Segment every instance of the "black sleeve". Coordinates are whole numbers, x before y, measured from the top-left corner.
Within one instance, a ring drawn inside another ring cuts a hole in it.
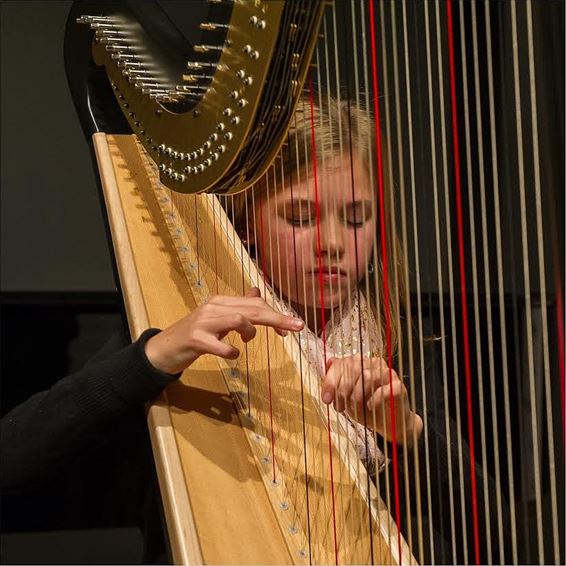
[[[33,488],[55,477],[73,460],[87,448],[92,438],[118,420],[129,411],[158,395],[167,385],[179,376],[166,374],[154,368],[146,357],[144,347],[148,339],[160,331],[156,329],[148,329],[141,336],[139,340],[113,353],[104,351],[81,370],[62,379],[47,391],[36,394],[4,416],[0,422],[0,487],[4,490],[25,490]]]
[[[464,543],[468,554],[468,562],[475,561],[472,504],[471,461],[470,452],[465,433],[458,438],[456,422],[449,415],[445,405],[444,392],[438,356],[439,341],[427,341],[424,346],[424,373],[419,363],[415,369],[414,384],[416,412],[423,418],[425,429],[418,442],[417,449],[397,446],[397,473],[390,462],[386,477],[380,480],[380,489],[384,497],[388,486],[391,513],[396,519],[395,486],[397,482],[402,530],[407,538],[410,518],[415,553],[419,521],[422,526],[424,542],[425,560],[429,564],[433,558],[429,548],[434,545],[434,562],[442,563],[464,563]],[[484,474],[476,447],[474,472],[476,485],[476,495],[481,563],[487,563],[486,546],[486,528],[491,528],[492,560],[499,561],[496,485],[489,473]],[[508,541],[509,525],[509,510],[505,498],[501,493],[501,503],[504,545]],[[392,457],[392,445],[387,443],[388,457]],[[416,502],[420,491],[420,509]],[[487,503],[483,496],[487,487]],[[464,528],[467,536],[464,541]]]

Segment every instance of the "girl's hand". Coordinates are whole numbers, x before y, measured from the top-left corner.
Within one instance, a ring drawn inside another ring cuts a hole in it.
[[[271,327],[283,337],[290,331],[300,331],[304,325],[302,320],[276,312],[259,296],[259,289],[253,288],[243,297],[214,296],[207,303],[200,306],[189,314],[147,341],[145,351],[147,358],[154,367],[166,373],[175,374],[187,368],[202,354],[213,354],[226,359],[236,359],[240,353],[238,349],[221,341],[231,331],[237,331],[246,344],[256,336],[255,324]]]
[[[381,357],[362,358],[358,355],[342,358],[331,358],[327,364],[327,372],[322,385],[322,401],[327,404],[333,403],[337,411],[344,412],[364,425],[364,403],[366,414],[365,424],[388,441],[392,441],[392,427],[391,406],[394,406],[395,432],[395,439],[398,444],[411,443],[414,430],[419,438],[423,428],[423,422],[420,416],[410,410],[407,390],[397,374]]]

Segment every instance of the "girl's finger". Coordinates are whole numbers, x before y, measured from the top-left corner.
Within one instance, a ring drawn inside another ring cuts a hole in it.
[[[386,403],[393,404],[395,409],[402,408],[407,401],[406,396],[406,390],[400,381],[395,381],[390,385],[388,382],[377,388],[368,400],[366,406],[371,411],[380,409],[380,407]],[[385,411],[389,411],[388,407]]]
[[[359,404],[363,403],[365,399],[369,399],[378,388],[383,385],[388,384],[389,380],[389,372],[381,369],[366,369],[366,364],[363,364],[364,367],[363,372],[360,372],[356,381],[352,395],[353,401]]]
[[[342,364],[338,363],[340,361],[336,359],[336,363],[332,364],[328,370],[323,380],[321,388],[321,395],[322,401],[326,404],[332,403],[335,399],[335,392],[339,382]]]

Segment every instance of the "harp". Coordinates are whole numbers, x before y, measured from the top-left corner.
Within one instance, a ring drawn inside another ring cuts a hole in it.
[[[556,2],[335,2],[210,0],[202,12],[201,37],[190,47],[180,33],[180,3],[77,3],[71,12],[68,44],[88,49],[88,72],[104,83],[115,124],[106,130],[93,109],[96,93],[88,91],[88,109],[120,278],[133,338],[148,326],[165,327],[214,295],[239,295],[256,285],[268,303],[282,310],[300,280],[280,266],[305,251],[269,238],[280,225],[315,234],[318,260],[335,261],[325,244],[336,235],[323,218],[337,218],[352,231],[373,215],[376,229],[366,239],[355,237],[356,283],[334,305],[323,302],[340,277],[310,279],[314,294],[321,289],[320,315],[307,308],[313,333],[281,338],[262,328],[248,345],[227,337],[242,353],[235,363],[203,356],[149,408],[148,417],[174,561],[181,563],[484,563],[559,562],[564,559],[564,350],[563,317],[564,246],[563,93],[563,56],[563,4]],[[346,418],[320,402],[321,373],[329,356],[361,354],[362,374],[377,353],[404,378],[409,407],[424,419],[420,438],[390,417],[389,443],[372,431],[386,415],[364,410]],[[306,185],[315,190],[305,217],[292,208],[270,209],[282,191]],[[352,196],[319,208],[318,193],[346,195],[334,181],[346,167]],[[347,337],[333,315],[344,310],[357,314]],[[364,185],[371,188],[373,202],[352,210]],[[364,349],[364,341],[375,326],[377,342]],[[382,470],[370,470],[377,459],[369,445],[382,457]],[[366,169],[361,184],[357,176],[358,161]],[[334,129],[331,143],[317,133]]]

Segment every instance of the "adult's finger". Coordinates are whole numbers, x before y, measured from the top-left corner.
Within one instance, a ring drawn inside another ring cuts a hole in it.
[[[211,339],[210,343],[207,344],[207,349],[208,353],[221,357],[225,359],[230,359],[234,360],[238,357],[240,353],[238,349],[234,347],[219,340]]]
[[[240,312],[253,324],[257,324],[274,328],[277,332],[284,331],[300,331],[304,326],[304,322],[298,318],[279,313],[274,310],[266,304],[262,306],[244,306]]]
[[[277,312],[262,299],[258,297],[239,297],[215,296],[209,301],[209,305],[219,307],[218,315],[226,313],[226,309],[235,309],[242,314],[253,324],[257,324],[271,327],[283,335],[280,331],[300,331],[304,326],[304,322],[298,318]]]
[[[258,298],[261,296],[260,293],[260,289],[257,287],[252,287],[246,292],[245,296],[249,298]]]

